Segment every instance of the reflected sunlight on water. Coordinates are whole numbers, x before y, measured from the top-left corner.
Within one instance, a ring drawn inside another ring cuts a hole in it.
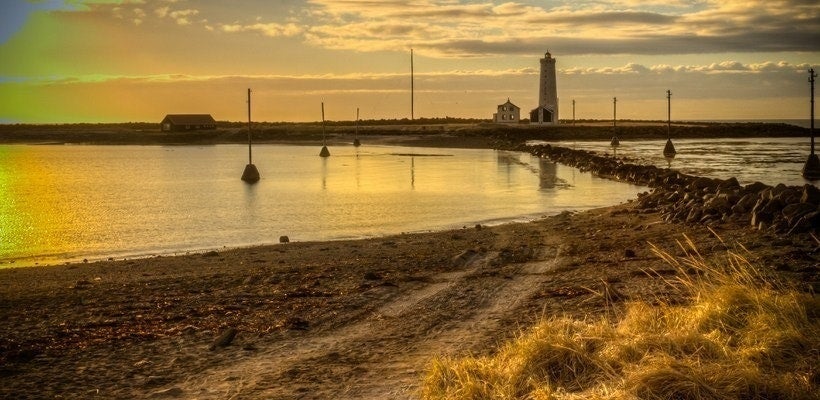
[[[617,204],[633,197],[644,188],[604,180],[522,153],[476,150],[386,147],[334,147],[330,158],[320,158],[315,147],[270,145],[254,146],[254,159],[263,179],[253,187],[239,180],[248,148],[238,145],[196,146],[42,146],[0,145],[0,262],[18,265],[113,257],[137,256],[259,244],[276,243],[282,234],[295,241],[355,238],[530,219],[557,212]]]

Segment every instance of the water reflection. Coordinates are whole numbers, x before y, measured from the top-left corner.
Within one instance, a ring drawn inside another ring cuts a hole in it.
[[[675,158],[675,156],[674,155],[670,156],[666,155],[664,157],[667,163],[667,168],[670,169],[673,161]]]
[[[322,183],[322,190],[327,190],[327,186],[328,166],[328,157],[321,157],[321,174],[320,172]]]
[[[558,183],[557,172],[557,163],[545,158],[539,158],[539,185],[540,189],[550,189],[555,188],[557,181]]]
[[[562,211],[609,205],[631,198],[643,188],[591,177],[523,153],[503,153],[490,150],[404,148],[371,146],[358,151],[351,146],[334,150],[334,157],[316,159],[314,146],[255,145],[254,161],[260,170],[269,171],[260,185],[245,185],[236,179],[237,160],[244,160],[248,147],[239,145],[220,145],[207,147],[179,146],[172,149],[152,146],[0,146],[0,263],[36,257],[38,262],[127,257],[192,250],[272,243],[283,234],[297,241],[363,237],[531,218]],[[573,190],[533,189],[558,186],[573,173],[580,177]]]
[[[411,155],[411,178],[410,182],[411,186],[411,189],[415,190],[415,157]]]

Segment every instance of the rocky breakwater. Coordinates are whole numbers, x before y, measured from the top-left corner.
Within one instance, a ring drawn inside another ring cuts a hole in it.
[[[546,145],[533,146],[520,145],[517,149],[595,174],[602,177],[648,186],[653,190],[639,195],[637,206],[641,210],[661,212],[665,220],[685,223],[716,224],[730,221],[748,223],[751,228],[768,231],[783,235],[811,232],[817,232],[820,225],[820,189],[808,184],[801,187],[783,185],[771,186],[758,182],[743,186],[733,177],[725,180],[684,174],[674,170],[630,163],[629,160],[599,155],[593,152]]]

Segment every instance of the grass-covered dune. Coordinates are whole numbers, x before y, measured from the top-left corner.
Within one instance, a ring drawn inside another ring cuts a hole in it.
[[[745,250],[728,252],[722,260],[707,260],[700,256],[691,242],[682,246],[688,256],[677,258],[656,248],[655,253],[677,270],[679,278],[668,282],[671,290],[682,292],[688,300],[676,305],[660,301],[627,303],[622,307],[614,306],[607,316],[589,321],[557,317],[547,319],[526,330],[491,356],[436,359],[424,377],[423,399],[796,399],[817,399],[820,380],[820,315],[816,296],[795,289],[763,273],[744,256]],[[603,296],[615,300],[621,295],[605,285]]]

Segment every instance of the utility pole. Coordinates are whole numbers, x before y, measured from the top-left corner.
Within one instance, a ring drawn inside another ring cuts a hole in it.
[[[805,179],[813,181],[820,179],[820,160],[815,153],[814,121],[814,115],[815,103],[814,99],[815,89],[815,80],[817,76],[814,69],[810,67],[809,71],[809,76],[808,80],[810,84],[810,117],[811,151],[802,171],[802,175]]]
[[[572,103],[572,121],[573,127],[575,124],[575,112],[576,102],[573,98]]]
[[[411,121],[414,120],[414,69],[413,54],[413,50],[411,47],[410,56],[411,79]]]

